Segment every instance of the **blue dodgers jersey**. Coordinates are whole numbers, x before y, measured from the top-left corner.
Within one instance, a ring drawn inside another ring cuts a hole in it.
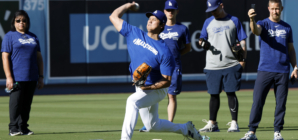
[[[161,39],[163,39],[169,48],[174,57],[176,63],[176,67],[179,66],[180,68],[181,64],[181,59],[180,50],[183,49],[184,45],[185,44],[189,44],[190,42],[190,36],[189,31],[186,26],[185,26],[180,23],[176,23],[176,24],[172,26],[168,26],[166,25],[163,32],[159,35]]]
[[[262,27],[262,31],[259,37],[260,43],[260,58],[258,70],[261,71],[273,72],[282,73],[289,73],[290,69],[290,60],[288,52],[288,43],[293,43],[292,30],[290,25],[285,22],[281,20],[280,22],[276,23],[277,22],[273,22],[268,18],[265,19],[256,23]]]
[[[5,52],[10,53],[10,57],[11,61],[10,64],[12,75],[14,81],[38,81],[38,74],[39,76],[37,61],[37,51],[41,52],[40,51],[40,48],[39,41],[36,35],[30,32],[23,34],[20,33],[16,31],[10,31],[3,37],[1,52]]]
[[[152,69],[152,70],[148,76],[146,81],[146,85],[150,85],[153,84],[162,79],[162,74],[165,75],[171,76],[173,72],[175,66],[175,62],[173,56],[172,56],[170,51],[163,40],[155,40],[151,38],[147,35],[147,33],[136,27],[129,24],[125,21],[123,21],[121,32],[119,33],[126,37],[127,42],[127,46],[130,58],[131,58],[130,68],[129,68],[131,75],[131,77],[133,73],[138,66],[145,62],[146,63],[153,68]]]

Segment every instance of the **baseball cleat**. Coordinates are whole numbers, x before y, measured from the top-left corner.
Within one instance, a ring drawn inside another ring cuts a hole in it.
[[[145,126],[143,126],[140,130],[139,128],[139,132],[147,132],[147,130]]]
[[[190,121],[186,123],[187,129],[187,135],[185,135],[185,138],[190,139],[188,138],[192,138],[194,140],[203,140],[202,136],[200,134],[194,126],[191,121]]]
[[[272,140],[284,140],[282,136],[279,131],[276,131],[274,134],[274,139]]]
[[[18,131],[14,131],[10,130],[9,135],[11,136],[15,136],[23,134],[22,133]]]
[[[248,131],[243,138],[239,139],[242,140],[258,140],[256,136],[256,135],[249,131]]]
[[[236,121],[232,121],[228,123],[229,124],[226,124],[230,126],[227,132],[240,132],[238,125]]]
[[[207,123],[203,128],[199,129],[199,132],[220,132],[219,128],[218,127],[217,122],[214,124],[212,124],[212,122],[210,120],[208,121],[204,119],[202,121]]]

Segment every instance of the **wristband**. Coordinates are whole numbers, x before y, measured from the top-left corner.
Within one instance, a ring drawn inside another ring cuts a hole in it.
[[[296,67],[295,65],[294,70],[297,70],[298,71],[297,65]]]

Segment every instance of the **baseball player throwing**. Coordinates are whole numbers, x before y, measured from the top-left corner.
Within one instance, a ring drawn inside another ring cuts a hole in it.
[[[197,140],[201,140],[202,138],[194,126],[191,121],[184,124],[175,124],[167,120],[159,119],[158,110],[158,103],[167,95],[168,87],[170,86],[172,75],[175,65],[174,59],[164,41],[160,39],[158,35],[163,31],[167,19],[163,12],[157,10],[151,13],[146,13],[146,15],[149,19],[147,23],[147,27],[148,33],[147,33],[136,27],[129,24],[120,17],[128,10],[136,10],[135,5],[135,2],[127,3],[114,10],[110,17],[110,20],[120,34],[126,37],[128,50],[131,60],[129,68],[132,74],[141,64],[146,63],[153,68],[148,76],[144,86],[136,86],[136,92],[128,97],[126,105],[126,111],[122,129],[121,140],[131,140],[135,126],[137,122],[138,114],[139,112],[144,125],[148,131],[167,132],[173,132],[182,134],[183,136]]]

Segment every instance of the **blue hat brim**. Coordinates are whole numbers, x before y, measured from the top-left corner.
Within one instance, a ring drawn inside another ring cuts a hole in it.
[[[209,7],[206,11],[206,13],[216,10],[219,6],[215,7]]]
[[[165,10],[169,9],[173,9],[177,10],[179,8],[171,7],[168,7],[164,8]]]
[[[155,15],[153,13],[149,12],[147,12],[146,15],[148,18],[152,15]]]

